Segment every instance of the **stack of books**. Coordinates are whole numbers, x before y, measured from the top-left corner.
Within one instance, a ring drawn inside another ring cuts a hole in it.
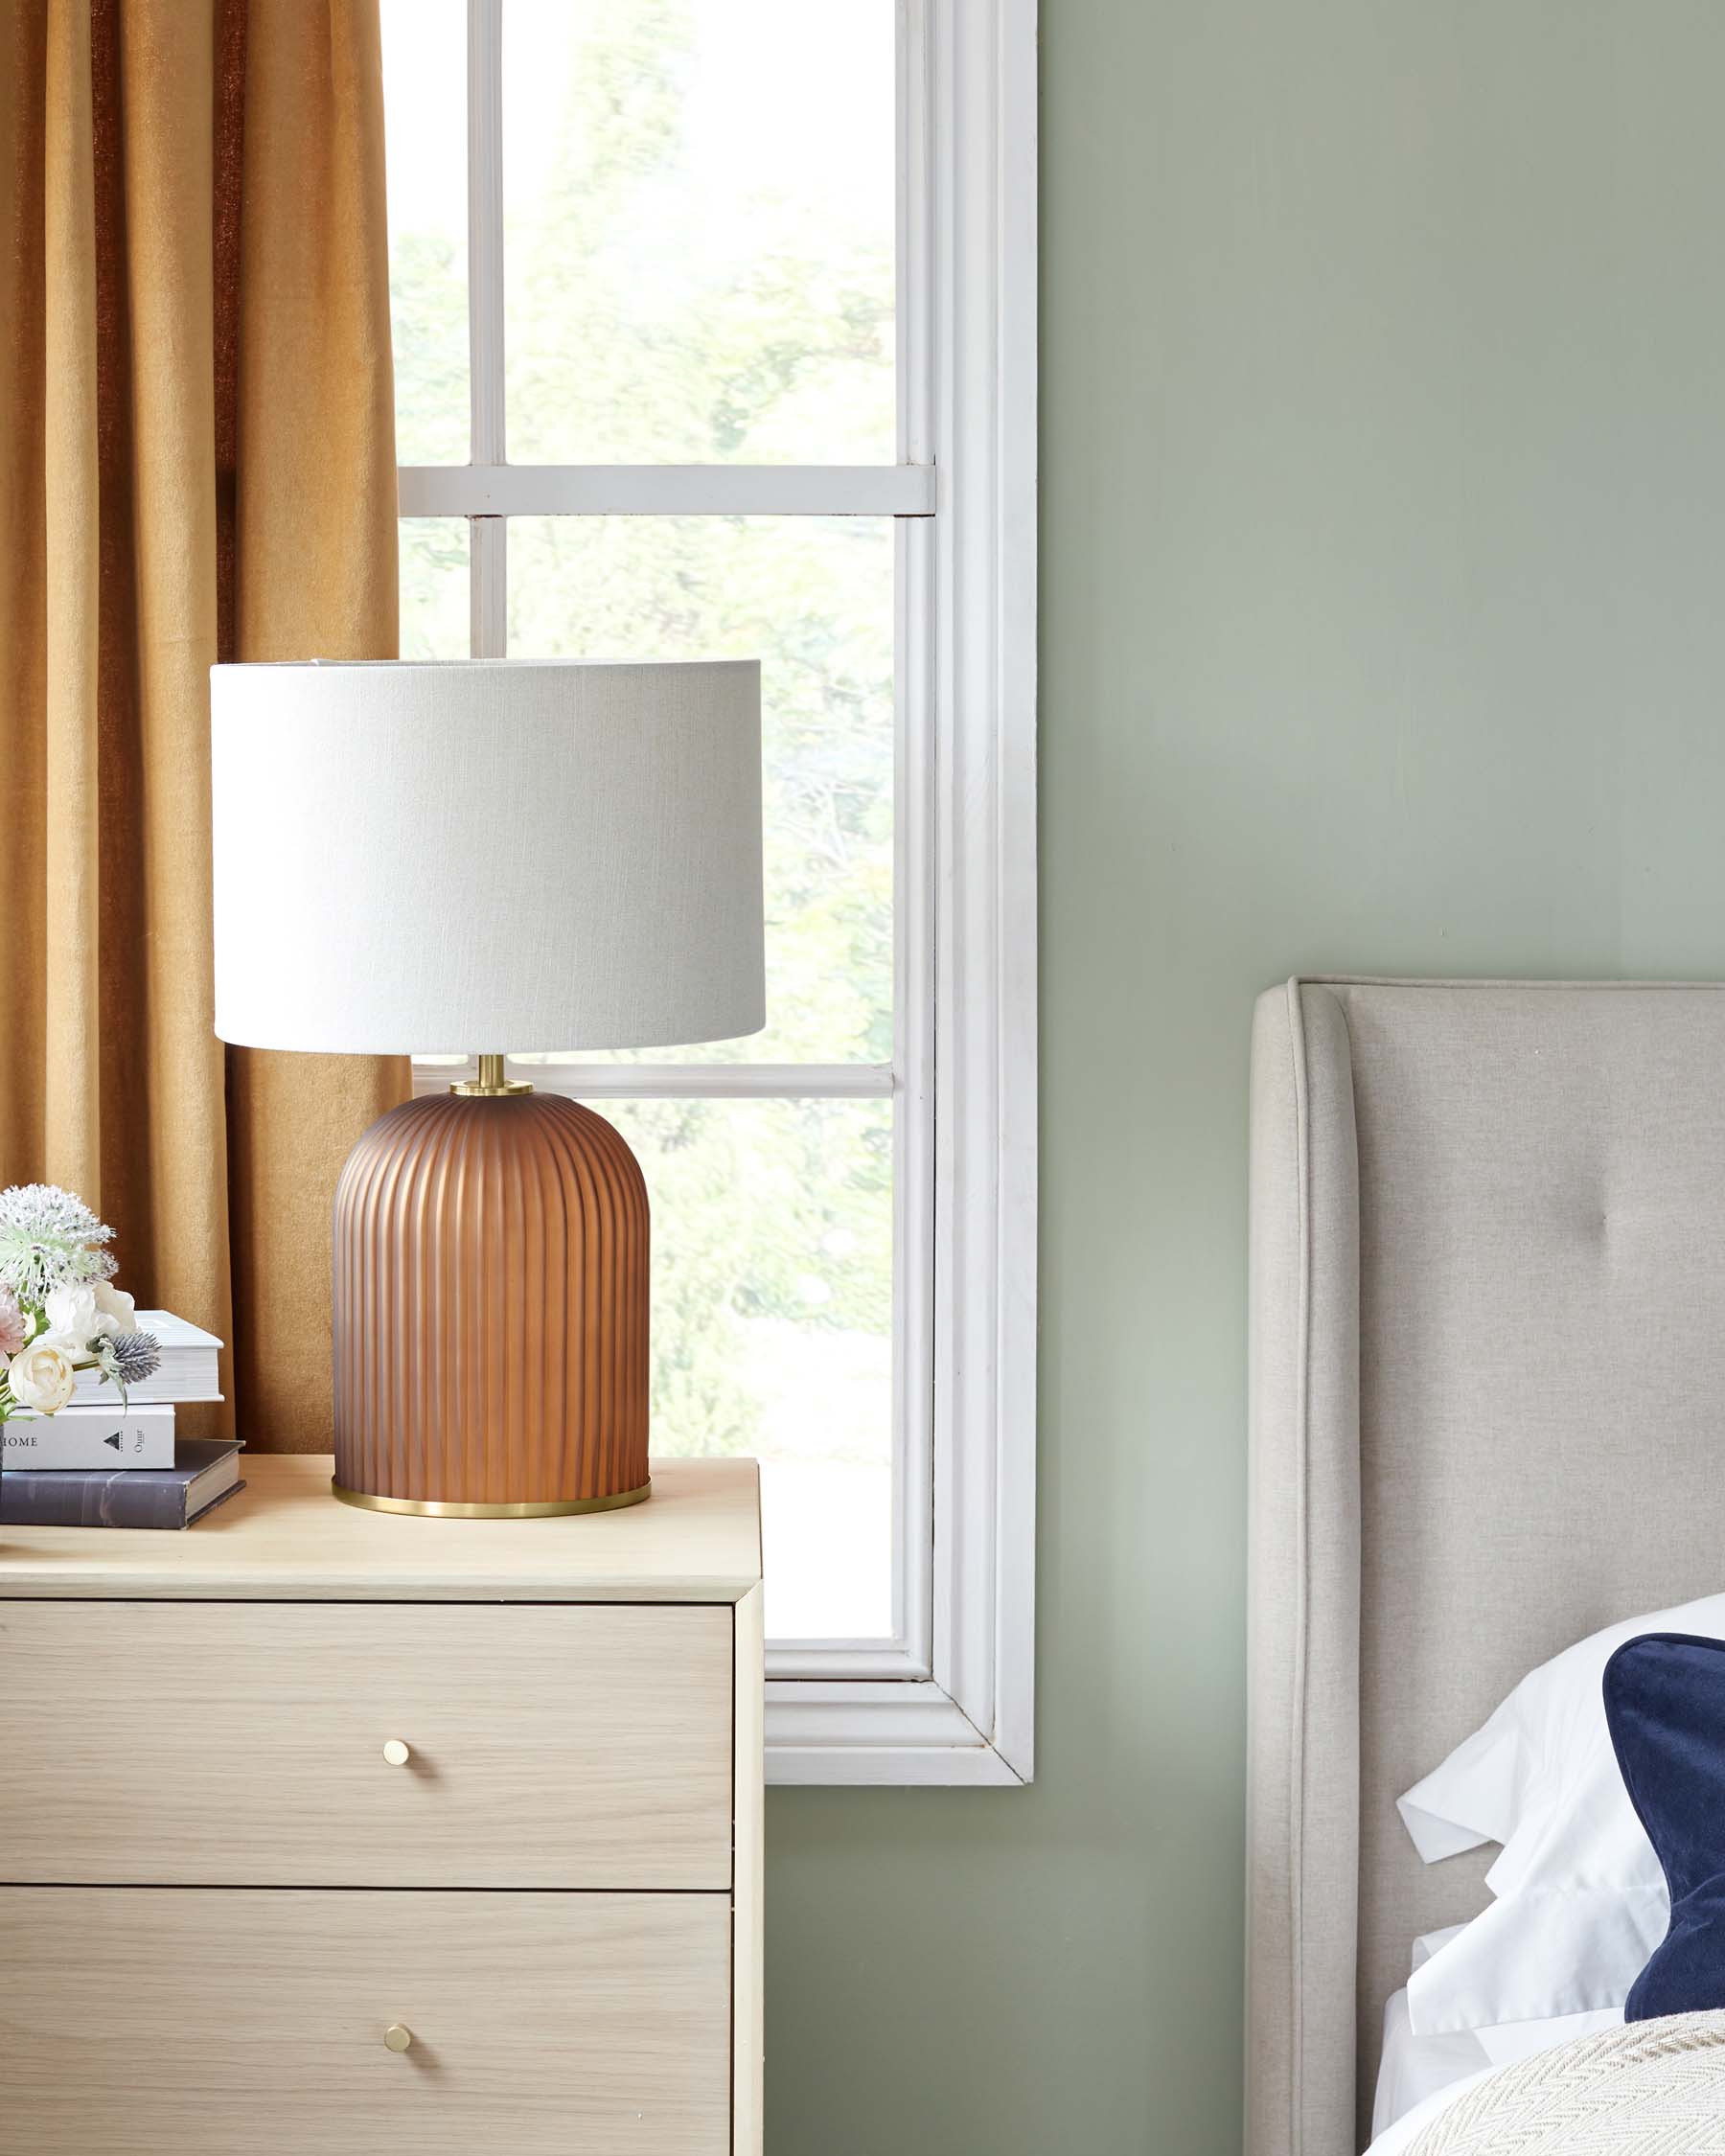
[[[0,1524],[184,1528],[241,1488],[238,1441],[175,1439],[175,1405],[220,1401],[218,1361],[221,1341],[170,1313],[140,1311],[136,1327],[157,1338],[161,1364],[150,1377],[129,1388],[124,1406],[112,1384],[94,1370],[80,1372],[75,1400],[53,1416],[14,1415],[0,1426]]]

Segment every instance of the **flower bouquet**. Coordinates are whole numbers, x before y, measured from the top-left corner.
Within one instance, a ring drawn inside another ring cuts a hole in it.
[[[95,1369],[113,1384],[125,1405],[126,1388],[150,1376],[159,1365],[156,1338],[136,1328],[134,1298],[112,1284],[117,1263],[105,1247],[114,1233],[76,1196],[52,1185],[27,1184],[0,1190],[0,1425],[21,1411],[50,1416],[72,1402],[79,1371]]]

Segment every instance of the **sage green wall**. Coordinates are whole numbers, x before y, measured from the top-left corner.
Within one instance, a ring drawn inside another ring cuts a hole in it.
[[[1230,2156],[1237,2149],[1242,1822],[1244,1087],[1253,994],[1292,970],[1718,975],[1725,953],[1725,9],[1705,0],[1043,0],[1044,370],[1042,737],[1045,1036],[1040,1780],[1026,1793],[779,1791],[770,1800],[770,2156]]]

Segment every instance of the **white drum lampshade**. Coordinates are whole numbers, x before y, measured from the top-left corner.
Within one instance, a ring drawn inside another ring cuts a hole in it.
[[[647,1494],[647,1204],[639,1170],[617,1132],[585,1108],[504,1078],[503,1053],[653,1046],[739,1037],[764,1024],[759,673],[756,661],[220,665],[212,670],[216,1030],[226,1042],[258,1047],[362,1053],[481,1050],[478,1078],[392,1111],[361,1137],[336,1186],[334,1315],[337,1494],[385,1509],[460,1514],[566,1511],[627,1503]]]
[[[690,1043],[747,1035],[763,1026],[759,670],[755,661],[664,664],[501,662],[225,665],[212,671],[217,1034],[236,1045],[342,1052],[562,1051]]]

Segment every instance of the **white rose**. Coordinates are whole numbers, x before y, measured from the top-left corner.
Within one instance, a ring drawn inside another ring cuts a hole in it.
[[[120,1290],[110,1282],[104,1280],[92,1284],[97,1316],[97,1333],[112,1337],[134,1332],[137,1328],[135,1299],[129,1293]]]
[[[42,1339],[13,1356],[7,1377],[12,1396],[19,1405],[51,1415],[67,1405],[75,1389],[75,1369],[71,1356],[60,1346]]]
[[[44,1305],[46,1319],[45,1336],[58,1342],[75,1342],[81,1349],[102,1328],[95,1289],[91,1283],[80,1282],[59,1287],[49,1295]]]

